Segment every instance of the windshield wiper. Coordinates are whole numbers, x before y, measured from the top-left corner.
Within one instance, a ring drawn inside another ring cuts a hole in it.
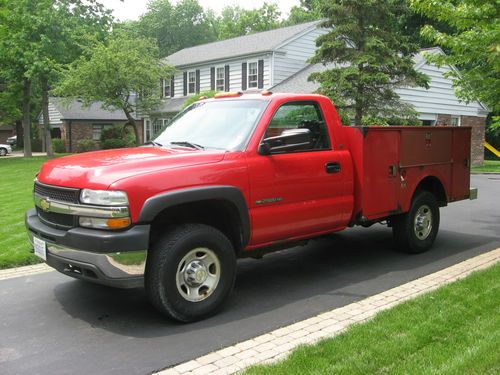
[[[154,146],[163,147],[163,145],[162,144],[152,140],[149,141],[148,140],[145,144],[144,142],[144,145],[148,145],[150,144]]]
[[[202,146],[188,141],[171,141],[170,144],[176,145],[185,146],[196,149],[200,150],[204,150],[206,148]]]

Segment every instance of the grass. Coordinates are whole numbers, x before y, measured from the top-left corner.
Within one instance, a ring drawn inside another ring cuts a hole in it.
[[[479,167],[472,167],[471,170],[472,173],[493,172],[495,172],[500,173],[500,160],[485,160],[483,166]]]
[[[24,215],[26,210],[34,207],[32,195],[34,177],[39,170],[41,166],[47,159],[46,157],[35,157],[31,158],[4,158],[0,159],[0,174],[1,178],[0,191],[0,269],[32,264],[39,263],[39,258],[33,255],[30,251],[30,246],[28,241],[24,223]]]
[[[441,288],[395,307],[379,314],[371,321],[354,326],[335,338],[325,340],[314,346],[303,346],[298,349],[286,360],[273,365],[264,365],[253,367],[246,371],[245,375],[272,374],[433,374],[500,374],[500,264],[476,273],[465,279]]]

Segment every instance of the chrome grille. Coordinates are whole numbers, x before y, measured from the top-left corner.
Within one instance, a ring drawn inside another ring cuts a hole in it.
[[[46,185],[36,182],[34,186],[34,192],[42,197],[49,198],[53,200],[70,203],[79,203],[79,198],[80,190],[78,189],[64,188]]]

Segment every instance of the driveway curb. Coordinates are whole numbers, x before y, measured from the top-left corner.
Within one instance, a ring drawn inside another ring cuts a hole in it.
[[[39,264],[14,268],[4,269],[6,270],[0,270],[0,281],[19,277],[36,275],[37,274],[49,272],[54,271],[54,269],[48,266],[44,263]]]
[[[500,248],[493,250],[439,271],[354,303],[318,315],[310,318],[219,350],[159,372],[157,375],[214,374],[233,374],[255,364],[273,362],[284,359],[297,347],[304,344],[313,344],[323,339],[333,337],[345,330],[350,326],[370,319],[380,312],[421,294],[426,293],[444,285],[466,277],[473,272],[486,268],[500,261]]]

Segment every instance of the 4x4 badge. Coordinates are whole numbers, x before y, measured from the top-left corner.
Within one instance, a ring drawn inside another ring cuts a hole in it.
[[[50,208],[50,202],[48,200],[44,199],[43,198],[40,202],[40,207],[43,211],[47,212]]]

